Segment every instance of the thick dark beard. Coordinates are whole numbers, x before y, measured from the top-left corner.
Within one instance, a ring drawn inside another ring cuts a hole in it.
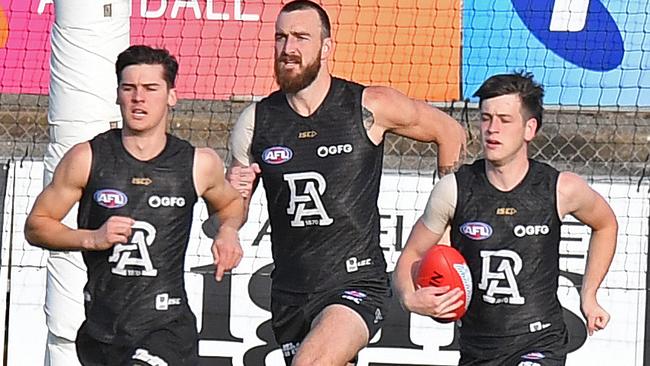
[[[305,66],[305,68],[297,73],[293,73],[287,72],[281,68],[280,63],[281,58],[276,59],[274,64],[275,78],[277,83],[282,91],[288,94],[295,94],[307,87],[315,80],[321,67],[320,54],[312,63]]]

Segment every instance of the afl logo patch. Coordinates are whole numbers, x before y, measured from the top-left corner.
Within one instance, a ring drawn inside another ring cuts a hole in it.
[[[96,191],[93,196],[94,201],[98,203],[101,206],[111,209],[115,209],[123,207],[128,203],[128,197],[122,192],[117,190],[111,189],[101,189],[103,190]]]
[[[266,149],[262,152],[262,160],[266,163],[272,165],[277,165],[282,164],[287,162],[291,159],[293,155],[293,151],[289,148],[284,146],[273,146]]]
[[[466,222],[460,226],[460,232],[467,237],[473,240],[477,240],[478,241],[487,239],[492,236],[493,230],[489,224],[481,222]]]

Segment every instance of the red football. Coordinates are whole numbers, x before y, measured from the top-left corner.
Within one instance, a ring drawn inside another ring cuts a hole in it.
[[[461,299],[465,305],[455,310],[455,318],[439,319],[435,320],[442,322],[448,322],[458,320],[465,314],[472,296],[472,280],[470,271],[464,258],[459,251],[449,245],[435,245],[429,249],[421,261],[419,267],[417,274],[416,282],[420,287],[437,286],[435,287],[449,286],[450,290],[456,288],[460,288],[463,292]]]

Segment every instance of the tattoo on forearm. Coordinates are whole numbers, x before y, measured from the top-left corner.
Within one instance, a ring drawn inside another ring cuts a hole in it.
[[[454,161],[452,165],[446,165],[442,166],[442,165],[438,167],[438,173],[439,177],[442,177],[448,174],[456,172],[463,163],[465,160],[466,154],[466,150],[465,146],[462,146],[460,151],[459,154],[458,160]]]
[[[453,173],[457,170],[460,165],[458,162],[455,162],[454,165],[440,166],[438,168],[438,177],[442,177],[448,174]]]
[[[370,130],[370,129],[374,123],[374,117],[372,112],[366,108],[362,106],[362,116],[363,124],[366,130]]]

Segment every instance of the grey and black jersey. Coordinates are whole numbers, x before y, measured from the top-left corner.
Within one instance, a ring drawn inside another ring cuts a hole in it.
[[[121,142],[121,130],[115,129],[99,135],[90,141],[92,153],[92,163],[88,183],[79,204],[78,217],[78,227],[84,229],[97,229],[110,217],[116,215],[130,217],[135,220],[131,236],[126,244],[115,244],[111,249],[100,251],[85,251],[83,257],[88,269],[88,281],[84,290],[86,319],[86,332],[99,341],[117,344],[127,344],[151,330],[176,319],[190,312],[184,287],[184,265],[185,251],[188,243],[194,205],[197,199],[193,176],[194,148],[185,141],[169,135],[164,150],[156,157],[147,161],[137,160],[126,151]]]
[[[484,160],[479,160],[471,165],[465,165],[456,174],[458,194],[455,214],[452,221],[451,242],[464,256],[471,270],[473,282],[473,294],[468,311],[461,321],[461,335],[473,337],[492,336],[506,336],[563,328],[562,309],[557,296],[559,269],[559,247],[561,223],[557,208],[556,188],[559,172],[544,163],[529,160],[529,170],[521,183],[509,192],[498,191],[487,179]]]
[[[255,113],[255,128],[250,152],[262,169],[262,180],[266,193],[271,228],[272,250],[275,267],[272,276],[274,289],[299,293],[319,291],[364,279],[386,279],[386,265],[379,243],[379,215],[377,203],[382,166],[383,144],[375,145],[369,138],[363,125],[361,100],[364,87],[358,84],[333,77],[331,86],[321,106],[309,117],[300,116],[289,105],[284,92],[278,91],[257,103]]]

